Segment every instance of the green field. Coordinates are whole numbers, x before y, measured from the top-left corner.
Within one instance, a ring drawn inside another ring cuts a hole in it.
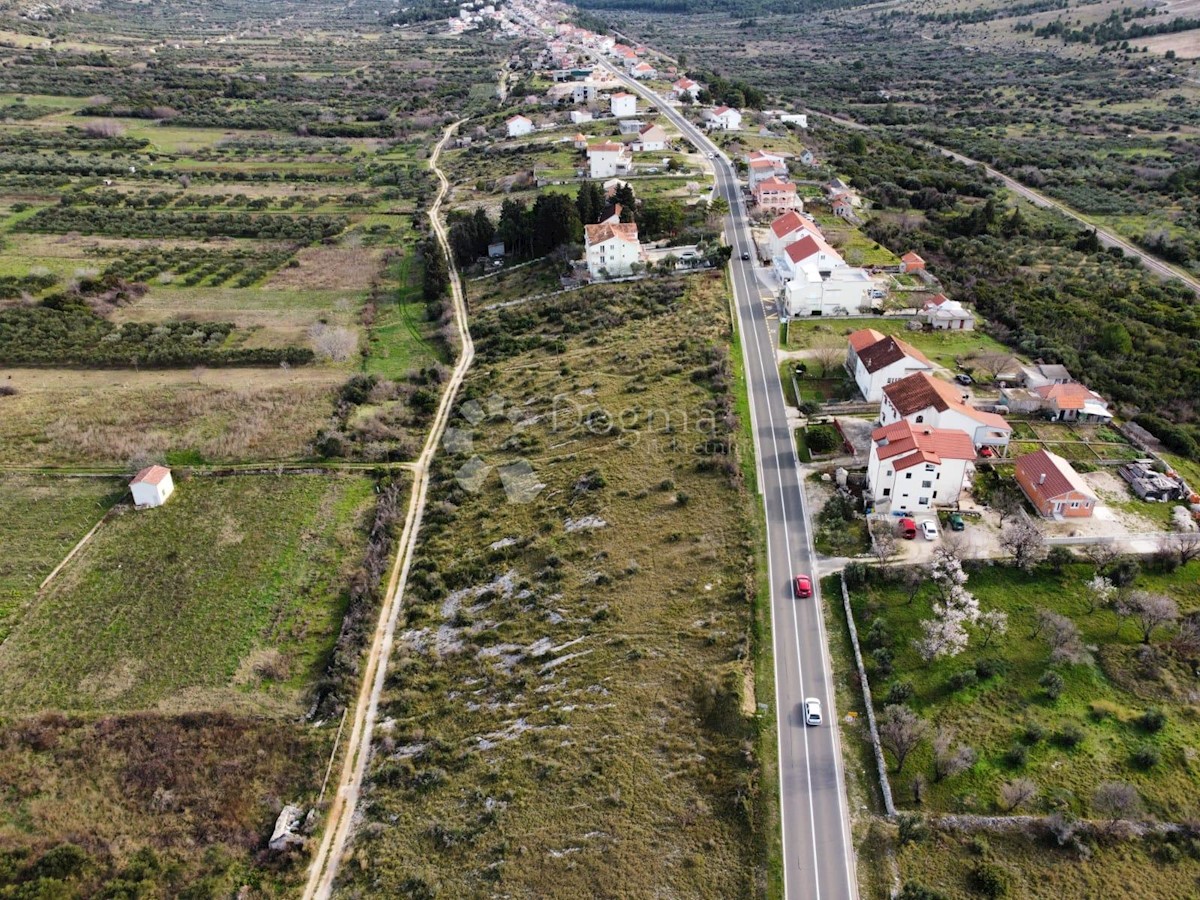
[[[182,480],[167,505],[151,511],[126,511],[109,522],[34,602],[0,648],[0,705],[8,713],[49,708],[77,710],[223,706],[298,711],[302,692],[316,678],[338,632],[349,572],[361,556],[364,543],[362,524],[371,502],[371,482],[360,478],[327,476],[250,476]]]
[[[835,339],[843,340],[853,331],[872,328],[886,335],[893,335],[906,341],[922,352],[938,365],[955,370],[961,361],[969,367],[969,357],[983,353],[1012,353],[1009,349],[980,330],[968,332],[934,331],[911,331],[905,328],[905,320],[877,317],[873,318],[856,318],[844,321],[804,319],[793,320],[789,325],[785,349],[807,349]]]
[[[860,635],[867,635],[877,620],[884,638],[865,637],[864,654],[883,646],[891,656],[891,673],[875,659],[870,672],[874,699],[879,712],[894,683],[912,686],[911,707],[939,728],[954,729],[957,741],[975,749],[979,760],[967,770],[939,781],[932,774],[932,747],[927,739],[891,780],[899,806],[913,806],[912,781],[918,776],[926,780],[921,810],[930,811],[996,813],[1000,784],[1020,776],[1034,780],[1040,792],[1029,811],[1069,810],[1076,815],[1092,815],[1092,793],[1101,782],[1129,782],[1137,788],[1150,815],[1175,822],[1200,815],[1200,778],[1191,749],[1200,741],[1200,726],[1194,714],[1188,653],[1171,645],[1172,628],[1158,629],[1147,647],[1132,621],[1117,629],[1117,619],[1108,608],[1088,612],[1085,583],[1092,575],[1091,565],[1070,564],[1058,575],[1045,567],[1031,574],[1001,566],[972,569],[967,587],[976,594],[984,611],[998,609],[1008,613],[1008,632],[983,649],[977,636],[963,654],[926,663],[912,646],[922,620],[929,617],[933,588],[927,583],[910,605],[898,583],[872,584],[851,594]],[[1066,615],[1076,625],[1092,663],[1052,663],[1046,637],[1034,635],[1039,608]],[[1171,596],[1184,614],[1200,609],[1200,562],[1194,562],[1172,574],[1141,573],[1135,586]],[[1165,711],[1166,723],[1158,731],[1140,724],[1140,716],[1151,706]],[[990,660],[996,673],[980,679],[962,675],[982,660]],[[1051,698],[1041,681],[1048,671],[1062,679],[1061,696]],[[1138,752],[1151,747],[1161,758],[1149,766],[1137,760]],[[1072,743],[1060,735],[1078,729],[1078,740]]]
[[[0,641],[20,618],[23,607],[34,599],[38,586],[62,560],[75,544],[103,517],[106,512],[126,491],[124,481],[95,478],[61,479],[8,475],[0,478],[0,580]]]

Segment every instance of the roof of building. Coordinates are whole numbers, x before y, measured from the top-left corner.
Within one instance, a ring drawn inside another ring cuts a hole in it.
[[[666,138],[667,135],[664,129],[656,123],[650,123],[645,125],[639,130],[639,134],[644,138],[649,134],[654,133],[655,138],[656,137],[661,134],[662,138]]]
[[[615,224],[590,224],[585,226],[585,237],[587,245],[592,245],[604,242],[614,238],[635,244],[639,242],[636,222]]]
[[[755,190],[761,192],[767,191],[789,193],[793,194],[797,191],[795,185],[789,182],[783,181],[775,177],[771,177],[760,182],[755,186]]]
[[[901,420],[890,425],[875,429],[872,434],[878,459],[895,459],[894,467],[899,470],[924,462],[940,465],[946,459],[973,460],[977,457],[972,439],[966,433],[955,429],[943,429],[920,425],[914,425],[906,420]]]
[[[514,122],[522,121],[531,123],[531,120],[527,117],[523,115],[518,114],[513,116],[506,120],[506,124],[510,124]]]
[[[625,148],[625,144],[611,141],[605,141],[601,143],[588,146],[587,151],[589,154],[595,152],[622,152]]]
[[[763,160],[769,161],[775,163],[781,162],[785,159],[782,155],[760,150],[753,150],[747,156],[748,160],[752,163],[756,161]]]
[[[1088,401],[1097,402],[1106,405],[1103,398],[1082,384],[1073,382],[1064,384],[1052,384],[1034,388],[1034,392],[1044,399],[1053,401],[1060,410],[1073,409],[1083,409]]]
[[[758,159],[752,159],[749,164],[750,169],[767,170],[774,171],[776,164],[773,160],[762,158]]]
[[[577,133],[572,139],[573,143],[584,143],[588,140],[587,136],[581,133]]]
[[[770,226],[775,236],[781,238],[801,228],[807,228],[813,233],[819,233],[817,226],[811,221],[801,216],[795,210],[790,210],[772,221]]]
[[[909,251],[901,256],[901,261],[905,263],[911,263],[924,264],[925,262],[923,258],[913,251]]]
[[[683,90],[687,90],[697,85],[695,82],[685,77],[674,82],[673,87]]]
[[[635,71],[653,71],[653,67],[646,63],[642,62],[633,67]]]
[[[602,223],[611,218],[615,217],[619,220],[621,214],[623,209],[623,205],[619,203],[613,203],[606,206],[599,217],[598,221]]]
[[[160,465],[151,465],[139,471],[131,481],[131,485],[144,483],[154,485],[161,483],[164,479],[170,477],[170,469]]]
[[[837,253],[825,240],[820,234],[809,233],[800,239],[788,245],[785,249],[785,253],[792,263],[798,263],[815,255],[822,252],[837,257]]]
[[[989,427],[1011,432],[1011,427],[1000,415],[976,409],[963,402],[960,391],[952,385],[922,372],[917,372],[885,386],[882,391],[901,416],[906,416],[931,407],[940,412],[953,409]]]
[[[1074,491],[1096,499],[1096,494],[1066,460],[1059,456],[1043,449],[1016,459],[1016,473],[1023,476],[1044,498],[1053,498]]]
[[[611,95],[611,100],[616,100],[626,98],[631,98],[635,96],[625,92],[619,92]]]
[[[931,362],[918,350],[902,340],[893,336],[884,336],[881,340],[861,349],[856,349],[857,356],[867,372],[874,373],[906,357],[910,358],[929,368],[933,367]]]
[[[876,330],[871,328],[857,330],[850,334],[848,340],[851,347],[856,353],[882,340],[885,336]]]
[[[740,115],[739,111],[727,106],[721,105],[712,110],[712,114],[715,116],[720,116],[730,112]]]
[[[1054,381],[1074,382],[1074,380],[1069,371],[1066,367],[1060,364],[1044,364],[1041,363],[1032,365],[1027,368],[1044,378]]]

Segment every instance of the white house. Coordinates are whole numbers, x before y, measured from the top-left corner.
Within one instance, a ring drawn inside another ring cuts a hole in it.
[[[807,129],[808,125],[807,118],[807,114],[801,114],[783,113],[778,116],[781,122],[789,124],[796,124],[802,128]]]
[[[772,220],[768,238],[770,255],[773,260],[782,260],[785,248],[791,244],[810,234],[820,234],[820,230],[814,222],[804,217],[796,210],[791,210]]]
[[[586,151],[588,147],[589,141],[588,137],[582,133],[577,133],[572,139],[573,149]]]
[[[639,62],[629,68],[629,74],[634,78],[640,80],[645,80],[657,78],[657,71],[650,64],[643,62]]]
[[[589,164],[590,175],[591,179],[607,178],[621,174],[628,174],[631,169],[631,162],[626,145],[622,143],[611,141],[604,142],[587,146],[587,156]]]
[[[709,128],[731,131],[740,130],[742,117],[739,111],[726,106],[721,106],[705,111],[705,118]]]
[[[941,293],[924,303],[918,317],[934,330],[973,330],[975,325],[974,315],[957,300],[951,300]]]
[[[839,316],[854,315],[871,309],[875,282],[864,269],[845,266],[822,271],[811,265],[797,266],[795,275],[786,283],[783,293],[784,310],[789,318],[808,316]]]
[[[783,181],[772,175],[756,183],[752,189],[752,193],[755,203],[760,210],[766,212],[780,212],[788,210],[798,210],[803,208],[803,204],[797,193],[795,184]]]
[[[534,131],[534,126],[532,120],[522,115],[516,115],[506,120],[507,132],[508,137],[518,137],[530,134]]]
[[[580,124],[594,120],[591,112],[586,110],[571,110],[569,114],[570,120],[573,124]]]
[[[667,149],[668,141],[668,135],[661,126],[652,123],[643,126],[640,130],[638,136],[632,144],[632,150],[639,152],[662,152]]]
[[[681,98],[686,94],[695,102],[701,90],[701,85],[686,77],[682,77],[673,83],[672,88],[673,92],[677,98]]]
[[[641,262],[642,257],[636,222],[617,224],[590,224],[585,226],[585,248],[587,268],[593,279],[627,276],[632,273],[634,265]]]
[[[867,473],[868,494],[877,507],[887,504],[892,511],[918,511],[955,503],[976,457],[975,449],[968,435],[960,431],[913,424],[904,420],[873,430]]]
[[[637,101],[634,95],[623,92],[614,93],[610,98],[611,114],[618,118],[635,116],[637,112]]]
[[[849,335],[846,369],[855,380],[865,400],[869,402],[878,402],[882,399],[884,386],[920,371],[931,372],[934,366],[921,352],[899,338],[884,335],[873,329],[862,329]]]
[[[780,275],[786,281],[797,278],[801,269],[808,269],[821,274],[827,274],[835,269],[845,268],[847,264],[818,231],[804,235],[798,240],[786,246],[781,260]]]
[[[937,428],[962,431],[970,437],[975,447],[991,447],[1002,452],[1008,446],[1013,429],[1000,415],[976,409],[968,404],[957,387],[923,372],[918,372],[895,382],[884,386],[879,418],[879,424],[885,427],[903,419],[915,425],[927,425]]]
[[[162,465],[151,465],[138,472],[130,483],[130,488],[135,505],[138,509],[162,506],[173,492],[174,488],[170,470]]]

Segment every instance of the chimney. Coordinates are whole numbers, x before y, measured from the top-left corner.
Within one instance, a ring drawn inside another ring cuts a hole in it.
[[[1046,474],[1042,473],[1039,477],[1038,484],[1039,486],[1044,484],[1046,480]]]

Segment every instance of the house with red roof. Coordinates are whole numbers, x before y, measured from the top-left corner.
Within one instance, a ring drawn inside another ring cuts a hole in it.
[[[969,436],[961,431],[914,424],[905,419],[873,430],[867,473],[867,492],[877,508],[887,505],[893,511],[920,511],[956,503],[976,457],[975,448]]]
[[[617,118],[634,117],[637,113],[637,99],[635,95],[624,92],[619,92],[610,95],[610,104],[611,114]]]
[[[899,338],[892,336],[886,336],[873,329],[863,329],[850,334],[848,342],[849,346],[845,365],[848,373],[854,378],[865,400],[869,402],[878,402],[882,400],[884,386],[918,372],[932,372],[934,367],[931,361],[918,350]]]
[[[975,447],[989,447],[1002,455],[1010,442],[1012,428],[1001,415],[973,408],[958,387],[924,372],[917,372],[884,386],[879,418],[880,425],[885,426],[904,420],[916,425],[930,425],[937,428],[959,430],[970,436]]]
[[[1065,459],[1043,449],[1017,458],[1014,477],[1030,502],[1043,517],[1055,519],[1091,517],[1098,503],[1098,496]]]
[[[694,102],[702,89],[700,84],[686,77],[682,77],[673,83],[672,90],[676,97],[681,99],[686,93]]]
[[[802,202],[797,194],[796,186],[790,182],[782,181],[773,175],[755,184],[752,192],[755,203],[760,210],[766,212],[779,212],[804,208]]]
[[[924,303],[917,317],[934,330],[974,330],[975,320],[973,313],[956,300],[951,300],[940,293]]]
[[[815,231],[804,235],[798,240],[785,247],[780,273],[785,283],[799,277],[801,270],[806,268],[814,270],[819,274],[827,274],[835,269],[846,267],[844,260],[819,232]]]
[[[507,137],[518,137],[528,135],[534,131],[534,126],[532,120],[525,116],[518,114],[506,120]]]
[[[901,256],[901,262],[900,269],[902,273],[911,274],[917,273],[925,271],[926,264],[923,258],[913,251],[909,251]]]
[[[789,210],[771,221],[768,237],[768,249],[773,260],[781,260],[786,247],[791,244],[810,234],[821,234],[818,226],[811,220],[801,215],[799,210]]]
[[[136,508],[144,509],[162,506],[173,492],[174,487],[170,469],[160,465],[152,465],[140,470],[130,483],[130,489]]]
[[[624,277],[633,273],[633,267],[642,262],[642,252],[636,223],[604,223],[585,225],[585,257],[589,273],[593,279]]]
[[[590,177],[594,179],[607,178],[620,174],[627,174],[633,169],[627,146],[622,143],[608,140],[600,143],[588,145],[586,152],[589,165]]]
[[[719,130],[735,131],[740,130],[742,117],[738,110],[725,106],[719,106],[715,108],[706,110],[704,114],[705,121],[710,129]]]
[[[629,67],[629,74],[634,78],[640,80],[647,80],[656,78],[658,73],[656,69],[648,63],[643,62],[639,62]]]

